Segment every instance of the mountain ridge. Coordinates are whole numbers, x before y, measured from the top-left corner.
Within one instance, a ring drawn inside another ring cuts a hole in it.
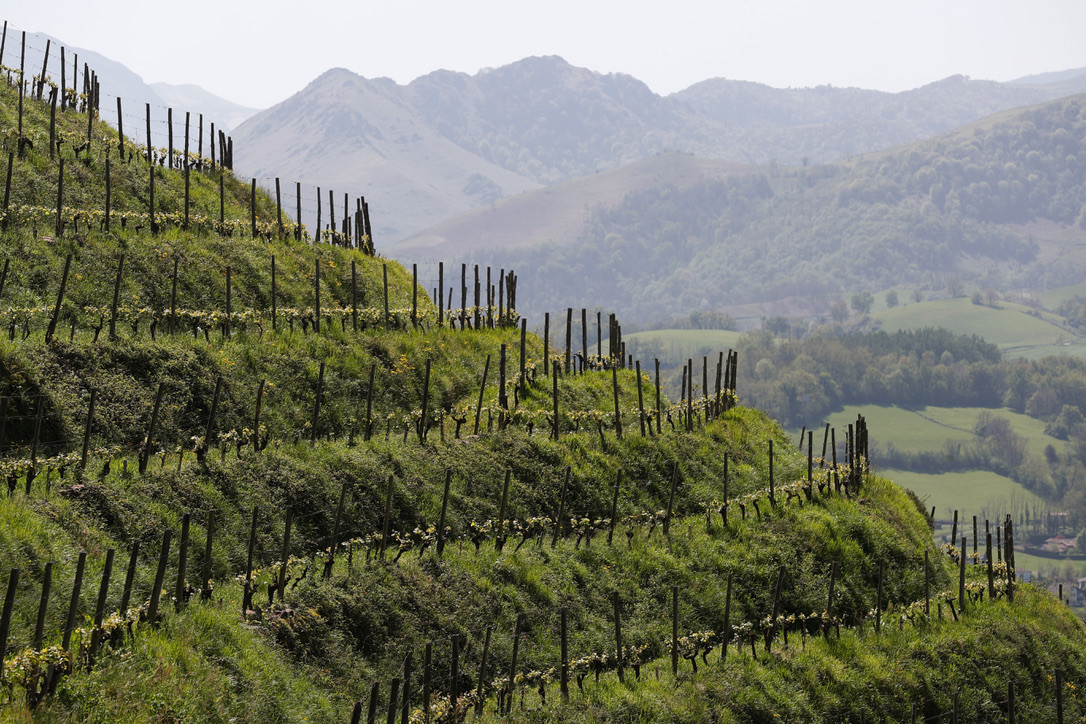
[[[477,243],[486,237],[476,215],[463,216],[390,249],[401,260],[423,250],[431,257],[455,261],[466,247],[474,260],[518,270],[523,288],[532,290],[529,314],[571,306],[619,308],[630,322],[653,323],[696,310],[742,310],[743,315],[776,314],[780,304],[807,316],[828,318],[830,304],[862,288],[875,291],[906,283],[939,295],[950,278],[1002,292],[1073,283],[1086,261],[1078,251],[1086,237],[1086,163],[1085,94],[1022,109],[1003,111],[939,136],[824,166],[749,166],[725,176],[678,184],[666,176],[623,193],[610,189],[611,200],[570,216],[584,222],[572,228],[562,227],[562,207],[552,204],[561,186],[497,204],[517,205],[542,223],[530,236],[552,242],[502,247]],[[589,177],[576,195],[584,199],[604,197],[590,185],[601,177]],[[628,167],[610,173],[619,178]]]
[[[474,74],[438,70],[401,85],[389,79],[369,79],[344,69],[324,73],[292,97],[242,124],[235,132],[237,167],[253,175],[329,180],[365,194],[383,218],[374,220],[379,245],[403,240],[469,209],[483,207],[501,197],[594,174],[669,151],[745,163],[822,164],[936,135],[997,111],[1030,105],[1086,90],[1086,74],[1046,84],[1004,84],[952,76],[901,94],[820,86],[813,89],[774,89],[757,83],[711,79],[669,96],[660,96],[635,77],[619,73],[604,74],[575,66],[558,56],[536,56]],[[344,144],[360,142],[373,149],[373,156],[320,154],[301,160],[293,153],[319,133]],[[341,94],[347,80],[375,96]]]

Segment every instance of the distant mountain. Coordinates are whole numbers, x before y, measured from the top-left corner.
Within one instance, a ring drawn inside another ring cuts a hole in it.
[[[193,84],[174,85],[165,83],[154,83],[150,86],[167,105],[191,113],[202,113],[208,120],[216,123],[217,129],[229,132],[246,120],[259,112],[259,109],[251,108],[230,102],[205,90],[201,87]]]
[[[776,161],[790,165],[831,162],[933,136],[1002,110],[1032,105],[1086,91],[1086,74],[1078,74],[1058,81],[1034,84],[1011,84],[972,80],[958,74],[913,90],[895,93],[826,86],[802,89],[775,89],[759,84],[721,79],[706,80],[672,96],[736,131],[734,158],[753,163]]]
[[[116,127],[116,97],[121,97],[124,112],[141,113],[148,102],[153,106],[162,106],[167,104],[148,83],[126,66],[95,51],[68,45],[61,40],[48,35],[27,32],[27,42],[40,45],[43,52],[46,39],[51,41],[50,56],[50,75],[55,75],[59,83],[59,52],[61,46],[65,46],[66,62],[70,67],[78,57],[80,85],[81,92],[84,63],[97,75],[101,87],[102,103],[102,119]],[[18,31],[9,26],[8,37],[18,39]]]
[[[1082,76],[1086,76],[1086,68],[1079,68],[1060,71],[1050,72],[1026,76],[1010,81],[1010,83],[1017,84],[1052,84],[1078,81]]]
[[[631,322],[656,322],[699,310],[724,310],[735,316],[784,313],[828,316],[830,304],[860,290],[875,291],[907,283],[941,295],[949,279],[959,279],[968,288],[1028,292],[1080,281],[1086,273],[1086,105],[1086,94],[1033,107],[1002,112],[937,137],[829,165],[800,167],[734,165],[679,179],[666,168],[704,169],[705,161],[674,156],[651,160],[500,202],[489,213],[473,212],[404,242],[397,255],[479,263],[518,270],[523,302],[517,308],[533,317],[569,306],[617,309]],[[505,234],[533,243],[500,245],[493,225],[506,218]],[[507,219],[530,218],[530,229],[519,230]]]
[[[45,34],[27,32],[27,43],[44,52],[48,40],[50,44],[49,74],[58,84],[60,79],[60,48],[64,46],[67,83],[72,86],[72,73],[78,63],[79,90],[82,91],[84,64],[96,73],[101,87],[101,118],[116,128],[116,99],[121,98],[124,115],[133,117],[125,121],[125,128],[144,128],[136,121],[145,117],[147,104],[151,105],[152,121],[164,121],[168,108],[173,107],[176,119],[179,113],[181,122],[186,111],[193,115],[203,113],[205,117],[205,134],[209,134],[211,123],[227,132],[257,111],[232,103],[193,85],[178,86],[162,83],[149,84],[125,65],[95,51],[69,45],[57,38]],[[167,146],[166,132],[161,123],[152,123],[152,143],[161,146]],[[13,47],[17,53],[21,31],[9,25],[7,46],[9,53]],[[184,128],[179,123],[175,128],[175,140],[181,137]],[[143,143],[143,134],[136,136],[137,141]]]
[[[298,94],[244,122],[235,132],[235,169],[254,177],[275,177],[321,185],[328,189],[365,196],[372,209],[371,219],[377,244],[387,243],[462,212],[512,194],[539,187],[539,183],[497,166],[446,139],[403,100],[403,89],[388,79],[368,80],[341,68],[325,72]]]
[[[521,191],[571,180],[672,151],[759,165],[773,161],[788,165],[827,163],[932,136],[998,111],[1035,104],[1086,90],[1086,74],[1061,75],[1048,82],[1002,84],[956,76],[913,90],[895,94],[850,88],[776,89],[753,83],[714,78],[667,97],[658,96],[637,79],[621,74],[602,74],[570,65],[557,56],[530,58],[472,75],[438,70],[403,86],[386,79],[370,80],[341,69],[325,73],[297,95],[243,123],[235,132],[237,168],[253,175],[330,183],[371,198],[378,247],[404,239],[455,215]],[[334,150],[338,143],[347,155]]]

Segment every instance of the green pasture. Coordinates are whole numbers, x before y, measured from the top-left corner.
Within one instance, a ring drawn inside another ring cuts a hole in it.
[[[953,510],[958,510],[961,517],[975,515],[992,520],[1001,519],[1006,512],[1013,508],[1028,504],[1032,506],[1046,506],[1044,500],[1011,479],[988,471],[968,471],[933,474],[899,470],[877,468],[877,460],[876,467],[879,474],[912,491],[925,503],[927,510],[935,506],[937,520],[952,518]]]
[[[1054,314],[1037,311],[1023,305],[1001,302],[994,307],[973,304],[970,298],[961,297],[912,304],[875,312],[871,317],[881,323],[881,329],[889,332],[927,327],[943,327],[957,334],[975,334],[997,345],[1005,355],[1012,357],[1034,356],[1040,348],[1065,352],[1086,354],[1086,340],[1056,325],[1060,318]]]
[[[913,409],[890,406],[849,405],[832,414],[824,421],[839,429],[855,421],[857,415],[863,415],[868,424],[872,444],[882,446],[891,443],[900,450],[914,451],[943,449],[947,441],[966,443],[974,439],[973,430],[978,416],[984,412],[1007,419],[1013,431],[1025,439],[1031,452],[1039,456],[1049,443],[1059,451],[1066,443],[1044,434],[1045,422],[1006,408],[993,409],[978,407],[939,407],[929,406]]]
[[[1038,294],[1037,297],[1044,306],[1048,308],[1054,308],[1062,302],[1070,299],[1077,295],[1086,296],[1086,282],[1081,284],[1058,287],[1046,290]]]

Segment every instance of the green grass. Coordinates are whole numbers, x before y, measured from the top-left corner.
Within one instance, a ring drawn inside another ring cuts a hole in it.
[[[1051,308],[1055,308],[1062,302],[1070,299],[1077,295],[1086,295],[1086,283],[1052,288],[1038,293],[1038,298],[1045,307]]]
[[[926,406],[916,409],[885,406],[850,405],[830,415],[826,421],[839,428],[855,420],[858,414],[862,414],[871,428],[871,442],[882,446],[890,442],[900,450],[942,450],[946,441],[966,443],[975,437],[973,432],[978,416],[985,413],[1007,419],[1013,431],[1024,438],[1033,452],[1039,455],[1045,446],[1050,444],[1060,451],[1067,443],[1044,434],[1045,421],[1005,408],[994,409],[978,407],[944,407]]]
[[[943,327],[957,334],[975,334],[995,344],[1009,357],[1024,356],[1039,348],[1050,348],[1071,341],[1071,348],[1083,343],[1079,337],[1055,325],[1059,318],[1049,313],[1039,313],[1021,305],[1001,302],[995,308],[975,304],[967,297],[923,302],[876,312],[871,317],[882,324],[880,328],[888,332],[906,329],[917,329],[925,327]]]
[[[862,414],[868,422],[871,443],[877,446],[892,442],[895,447],[904,450],[941,450],[945,441],[966,443],[974,437],[971,424],[963,429],[952,429],[935,421],[935,417],[927,412],[933,408],[917,411],[899,407],[856,405],[851,405],[833,413],[823,422],[823,429],[814,429],[816,450],[820,447],[825,421],[840,430],[846,429],[848,424],[854,423],[858,414]]]
[[[930,474],[888,469],[879,469],[880,473],[901,486],[915,492],[929,510],[934,505],[937,519],[950,519],[955,509],[965,516],[977,515],[982,519],[1001,520],[1005,513],[1026,503],[1044,507],[1045,501],[1009,478],[986,471],[953,472]]]
[[[1045,421],[1004,408],[994,410],[976,407],[960,407],[948,408],[928,406],[917,411],[918,414],[952,428],[971,431],[979,415],[986,412],[1007,419],[1013,431],[1024,438],[1032,451],[1039,454],[1045,446],[1051,444],[1058,450],[1062,450],[1066,443],[1044,434]]]
[[[879,463],[878,450],[891,442],[898,450],[911,452],[926,451],[938,453],[949,445],[967,445],[977,439],[972,431],[978,415],[985,412],[1008,419],[1013,431],[1025,438],[1030,453],[1041,459],[1046,444],[1061,449],[1067,444],[1043,434],[1044,422],[1006,409],[992,410],[973,407],[942,408],[929,406],[916,410],[883,406],[849,406],[829,416],[828,421],[839,430],[862,414],[868,423],[871,437],[873,461],[880,473],[918,494],[928,509],[935,505],[937,519],[950,519],[953,510],[959,510],[962,515],[977,515],[995,520],[1023,505],[1045,506],[1046,502],[1036,494],[1008,477],[984,470],[954,471],[935,474],[882,467]],[[816,451],[820,445],[821,430],[815,429]]]
[[[452,415],[471,417],[488,355],[492,361],[483,403],[495,418],[499,349],[507,347],[510,382],[520,362],[517,330],[454,330],[369,323],[357,333],[338,316],[318,334],[300,324],[314,302],[312,269],[320,263],[322,302],[346,307],[350,262],[360,267],[364,311],[383,307],[383,261],[328,247],[222,237],[206,231],[69,230],[53,241],[36,225],[50,214],[32,210],[33,219],[0,234],[4,257],[12,261],[0,321],[31,319],[29,336],[0,341],[1,393],[10,400],[4,473],[26,454],[36,402],[43,399],[43,441],[48,455],[79,450],[90,388],[98,393],[94,443],[120,446],[107,473],[97,453],[85,475],[56,460],[39,471],[28,496],[15,475],[16,494],[0,496],[0,561],[23,572],[14,600],[9,656],[31,644],[45,563],[53,562],[54,593],[45,612],[45,645],[59,642],[79,552],[87,551],[87,574],[75,607],[77,625],[88,626],[108,549],[117,551],[105,608],[117,608],[127,552],[139,542],[133,605],[149,598],[164,531],[180,532],[184,513],[191,513],[187,584],[198,584],[206,561],[214,584],[212,596],[176,611],[171,600],[180,559],[178,539],[168,555],[160,625],[136,624],[134,640],[103,654],[92,671],[81,665],[36,712],[27,711],[16,681],[0,717],[22,721],[343,721],[375,680],[384,694],[410,651],[419,670],[422,647],[433,641],[435,689],[448,692],[452,636],[465,635],[460,661],[463,687],[474,687],[482,635],[492,626],[490,680],[510,666],[513,623],[523,614],[519,669],[545,671],[557,665],[560,609],[569,607],[573,657],[607,653],[613,645],[615,592],[621,602],[624,642],[649,650],[641,686],[618,684],[611,673],[558,709],[552,685],[548,708],[515,709],[514,719],[534,721],[857,721],[863,712],[903,721],[912,701],[945,711],[950,692],[961,691],[974,720],[994,720],[1008,676],[1020,684],[1023,720],[1041,720],[1045,677],[1059,664],[1071,680],[1086,686],[1086,638],[1067,612],[1043,595],[1023,590],[1021,605],[987,604],[958,623],[907,624],[896,616],[923,596],[925,554],[932,557],[935,590],[953,587],[953,567],[937,551],[921,510],[903,488],[877,477],[868,477],[859,496],[801,493],[772,506],[766,499],[772,440],[775,481],[783,487],[805,476],[805,461],[775,421],[742,406],[693,431],[642,436],[634,413],[638,390],[654,397],[652,383],[628,370],[560,376],[561,440],[548,437],[551,380],[539,374],[540,339],[527,342],[527,390],[516,396],[508,383],[513,422],[504,430],[481,419],[480,434],[454,439]],[[786,616],[823,611],[835,569],[834,612],[850,623],[867,618],[881,570],[888,625],[878,637],[846,628],[839,640],[781,643],[754,661],[746,652],[673,680],[666,665],[673,585],[679,589],[679,632],[717,632],[728,609],[733,624],[762,621],[775,606]],[[226,340],[210,316],[199,317],[205,328],[150,339],[150,322],[162,324],[174,259],[179,259],[181,306],[206,314],[223,309],[229,265],[233,304],[252,315]],[[616,541],[524,539],[515,530],[500,552],[492,535],[475,551],[471,524],[503,525],[562,515],[561,525],[607,528],[617,488]],[[51,194],[56,175],[41,145],[43,108],[33,103],[27,122],[36,147],[17,167],[16,203],[37,205]],[[62,261],[70,252],[74,266],[60,327],[77,322],[74,338],[43,339],[44,312],[55,298]],[[73,161],[70,203],[93,206],[103,195],[101,156]],[[127,315],[116,339],[91,333],[108,301],[121,252],[127,261],[120,294]],[[191,447],[208,423],[215,378],[226,380],[214,431],[240,435],[199,461]],[[146,435],[151,397],[161,381],[167,390],[148,472],[137,475],[134,453]],[[673,340],[679,358],[736,345],[736,333],[687,331]],[[117,207],[138,211],[144,169],[138,159],[117,166]],[[430,409],[444,411],[447,425],[421,441],[411,430],[430,361]],[[268,599],[291,510],[290,581],[282,606]],[[294,328],[269,329],[271,254],[278,270],[276,302],[298,309]],[[417,545],[438,524],[446,476],[450,481],[446,555]],[[246,445],[259,381],[266,380],[261,419],[271,443],[260,453]],[[258,613],[242,620],[240,574],[247,564],[251,534]],[[415,292],[403,267],[390,264],[390,307],[404,309]],[[360,439],[370,365],[376,365],[374,438]],[[395,537],[388,558],[373,558],[373,535],[387,524]],[[326,370],[316,439],[310,440],[320,363]],[[162,171],[162,203],[176,203],[177,173]],[[230,179],[231,211],[246,209],[245,185]],[[213,185],[201,183],[196,208],[214,211]],[[625,434],[618,435],[611,383],[617,376]],[[211,511],[218,531],[208,560],[203,545]],[[330,577],[321,576],[329,546],[340,543]],[[673,506],[670,535],[664,537],[658,517]],[[975,499],[991,482],[957,485]],[[878,424],[909,426],[889,410]],[[268,224],[268,198],[261,194],[258,214]],[[338,540],[333,540],[340,495],[344,492]],[[721,522],[721,500],[730,500],[728,526]],[[3,104],[0,119],[10,127],[10,103]]]

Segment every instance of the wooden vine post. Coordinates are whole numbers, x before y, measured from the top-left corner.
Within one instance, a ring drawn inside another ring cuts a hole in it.
[[[475,709],[475,716],[478,717],[482,714],[485,701],[486,668],[493,626],[491,625],[486,628],[483,648],[480,663],[479,673],[477,678],[478,682]]]
[[[662,434],[661,408],[661,395],[660,372],[660,363],[658,358],[654,359],[655,371],[655,401],[656,423],[656,430],[657,434]]]
[[[213,556],[213,548],[216,518],[214,510],[209,510],[206,527],[206,539],[201,578],[202,580],[200,595],[201,600],[211,600],[213,590],[211,584]]]
[[[252,582],[253,560],[255,552],[259,507],[254,505],[252,515],[249,539],[242,607],[243,617],[252,607],[252,601],[253,589]]]
[[[965,594],[966,551],[967,541],[966,536],[962,536],[962,540],[961,547],[959,565],[959,579],[958,602],[959,611],[964,614],[966,601]]]
[[[174,601],[176,610],[181,610],[187,600],[186,578],[187,572],[187,554],[188,554],[191,514],[186,512],[182,518],[182,525],[179,546],[178,568],[175,588]]]
[[[47,329],[46,338],[46,343],[51,342],[57,325],[66,289],[72,259],[72,255],[68,254],[66,259],[56,303]]]
[[[158,419],[165,382],[160,382],[157,390],[153,407],[151,419],[143,446],[139,454],[139,461],[138,468],[141,475],[145,473],[149,459],[152,453],[151,450],[154,432],[157,425]]]
[[[255,404],[254,423],[252,437],[252,441],[254,453],[261,451],[260,430],[260,422],[263,400],[263,396],[266,384],[266,379],[261,379],[257,391]]]
[[[619,389],[617,375],[617,368],[613,366],[612,369],[615,422],[616,436],[620,441],[622,438],[622,434],[621,411],[619,401]]]
[[[212,406],[205,431],[205,435],[203,449],[205,454],[210,450],[214,433],[214,429],[223,383],[223,379],[220,374],[216,380],[216,387],[212,402]]]
[[[284,530],[284,534],[280,559],[281,563],[278,578],[276,590],[277,600],[282,601],[284,596],[287,577],[287,568],[289,560],[290,548],[290,535],[293,517],[293,511],[292,507],[288,506],[285,513]]]
[[[478,400],[477,409],[474,422],[473,434],[478,436],[481,417],[484,396],[488,373],[491,361],[491,355],[488,354],[486,360],[483,373]]]
[[[549,361],[550,351],[549,347],[550,339],[550,312],[544,313],[544,328],[543,343],[544,347],[543,354],[543,369],[544,377],[550,377],[550,359]]]
[[[446,518],[452,478],[452,470],[447,468],[446,472],[443,492],[442,503],[437,532],[436,546],[436,550],[438,557],[442,557],[445,544],[445,538]]]
[[[376,363],[374,360],[371,364],[368,380],[366,411],[366,427],[364,436],[364,440],[368,442],[371,438],[373,429],[372,408],[373,394],[375,377]]]
[[[136,570],[138,563],[139,545],[139,541],[134,541],[130,553],[130,559],[126,574],[122,596],[118,611],[127,612],[135,579]],[[118,645],[123,642],[123,629],[119,629],[117,633],[118,639]]]
[[[421,416],[418,425],[418,438],[420,444],[425,444],[428,430],[429,398],[432,360],[428,357],[426,361],[424,377],[424,385],[422,397],[422,401]]]
[[[558,384],[559,367],[556,363],[552,368],[553,380],[553,431],[552,436],[555,441],[558,441],[560,434],[559,409]]]
[[[314,297],[315,301],[314,328],[315,333],[320,333],[321,311],[320,288],[320,260],[318,256],[314,263]]]
[[[514,632],[514,637],[510,672],[507,687],[507,692],[508,696],[505,700],[505,712],[509,713],[512,707],[514,687],[521,634],[525,615],[524,613],[519,613],[517,617]]]
[[[33,643],[33,650],[40,651],[43,645],[45,621],[51,589],[51,585],[53,562],[47,562],[43,574],[42,590],[36,622]],[[4,642],[0,640],[0,647],[5,646]],[[7,639],[5,635],[1,635],[0,639]]]
[[[170,545],[172,534],[172,529],[165,529],[163,536],[158,565],[151,593],[150,601],[148,605],[148,620],[153,626],[157,625],[158,610],[162,587],[165,577],[166,566],[168,562]]]
[[[673,511],[674,502],[679,476],[679,464],[676,460],[672,466],[672,472],[668,505],[663,525],[663,532],[665,536],[670,535],[670,527]]]
[[[616,480],[613,495],[607,542],[611,546],[613,542],[613,537],[617,520],[617,511],[619,494],[621,486],[623,474],[623,468],[618,468],[616,476]]]
[[[331,542],[328,548],[328,555],[323,572],[323,578],[326,579],[330,578],[334,564],[335,556],[338,546],[338,542],[340,526],[348,491],[349,483],[345,481],[342,486],[337,505]]]
[[[10,624],[14,605],[20,571],[17,567],[10,569],[9,578],[2,611],[0,614],[0,652],[6,651],[10,628]]]
[[[644,405],[640,360],[637,360],[635,364],[636,379],[638,399],[640,431],[642,437],[646,437],[646,419]]]
[[[85,550],[79,553],[70,602],[62,642],[62,648],[65,652],[69,651],[72,635],[75,629],[83,577],[84,575],[87,554]],[[149,620],[154,621],[152,610],[149,606]],[[152,602],[157,608],[157,601],[152,591]]]
[[[511,476],[511,469],[506,469],[504,479],[501,496],[495,536],[495,550],[500,552],[504,545],[505,539],[504,526],[507,507],[509,487]]]

